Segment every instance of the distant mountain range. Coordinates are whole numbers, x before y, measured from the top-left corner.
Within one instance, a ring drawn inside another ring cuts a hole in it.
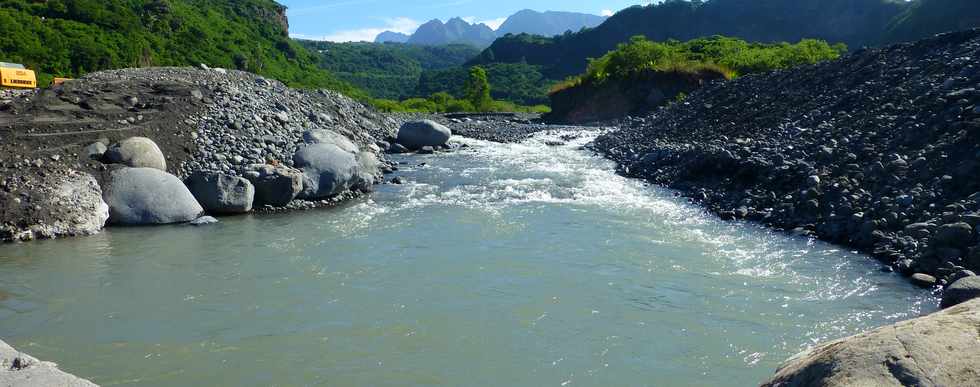
[[[425,45],[467,44],[482,48],[489,46],[496,38],[510,34],[526,33],[535,35],[550,36],[558,35],[568,31],[576,32],[584,28],[589,28],[597,26],[607,19],[603,16],[569,12],[559,12],[551,11],[541,12],[525,9],[512,15],[495,31],[484,23],[470,23],[460,18],[454,18],[444,23],[436,18],[422,25],[411,35],[390,31],[381,32],[374,41],[380,43],[389,42]]]

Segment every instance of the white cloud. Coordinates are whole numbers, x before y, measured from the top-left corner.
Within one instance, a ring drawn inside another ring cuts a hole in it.
[[[611,16],[615,13],[611,10],[607,9],[604,9],[599,13],[603,16]]]
[[[336,31],[324,36],[316,36],[316,37],[301,33],[291,34],[291,36],[298,38],[339,42],[357,42],[364,41],[373,42],[377,35],[385,31],[390,31],[410,34],[414,32],[421,23],[413,19],[405,17],[398,17],[397,18],[385,19],[385,26]]]

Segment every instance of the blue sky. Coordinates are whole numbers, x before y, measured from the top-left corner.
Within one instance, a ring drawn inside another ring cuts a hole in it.
[[[287,15],[290,21],[290,32],[295,37],[339,41],[373,40],[374,36],[386,29],[410,34],[422,23],[435,18],[445,21],[458,16],[472,22],[484,22],[495,29],[508,16],[522,9],[568,11],[598,14],[614,12],[632,5],[649,2],[645,0],[471,0],[300,0],[277,0],[288,7]]]

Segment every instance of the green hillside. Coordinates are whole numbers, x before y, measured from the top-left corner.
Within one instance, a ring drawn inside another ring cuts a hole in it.
[[[955,30],[961,30],[980,27],[980,1],[974,0],[918,0],[903,13],[896,18],[888,28],[882,40],[886,43],[916,40],[935,34]]]
[[[302,40],[298,42],[315,54],[321,67],[337,77],[367,91],[372,97],[388,99],[401,99],[418,96],[427,96],[433,92],[444,91],[445,88],[417,95],[416,90],[420,79],[426,72],[458,67],[479,53],[478,49],[468,45],[425,46],[394,43],[340,43]]]
[[[245,70],[277,79],[296,87],[326,87],[363,97],[362,93],[317,67],[317,58],[288,37],[288,23],[282,6],[271,0],[0,0],[0,60],[23,63],[39,72],[42,84],[53,76],[78,77],[88,72],[106,69],[153,66],[184,66],[204,63],[212,66]]]

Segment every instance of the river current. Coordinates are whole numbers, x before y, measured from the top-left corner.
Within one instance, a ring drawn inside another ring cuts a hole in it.
[[[596,133],[543,133],[519,144],[501,144],[454,137],[468,146],[451,154],[398,156],[405,185],[379,185],[375,193],[336,208],[279,215],[230,217],[211,227],[114,228],[92,237],[0,246],[0,337],[19,349],[102,385],[175,386],[179,385],[482,386],[684,386],[755,385],[767,378],[784,359],[818,342],[849,335],[935,310],[938,300],[894,274],[883,273],[871,258],[820,242],[775,233],[753,224],[724,222],[662,189],[615,175],[613,163],[582,149]]]

